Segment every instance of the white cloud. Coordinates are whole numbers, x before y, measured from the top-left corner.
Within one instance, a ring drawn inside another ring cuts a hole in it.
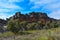
[[[30,0],[30,3],[39,4],[47,4],[58,1],[56,0]]]
[[[42,5],[43,8],[40,10],[45,10],[43,11],[47,10],[51,12],[48,14],[49,17],[57,19],[60,19],[60,0],[30,0],[30,3],[34,3],[34,6],[31,7],[31,9],[36,9],[36,11],[38,7],[39,9]]]
[[[32,9],[36,8],[34,9],[41,7],[39,6],[43,6],[47,8],[50,6],[51,7],[52,6],[53,7],[55,2],[55,4],[59,4],[60,4],[60,1],[60,0],[30,0],[30,3],[35,3],[33,4],[35,5],[30,8]],[[57,3],[58,1],[59,3]],[[56,6],[57,5],[55,5],[55,6]]]
[[[8,9],[15,9],[13,10],[20,9],[21,10],[23,8],[13,3],[16,2],[20,2],[24,0],[0,0],[0,9],[4,8],[4,11],[6,9],[10,10]]]
[[[5,19],[10,17],[10,15],[6,13],[0,13],[0,19]]]
[[[42,8],[46,9],[51,10],[51,11],[59,9],[58,10],[60,9],[60,2],[56,3],[55,3],[47,5]]]
[[[10,12],[12,10],[6,9],[0,9],[0,13],[3,12]]]
[[[15,2],[21,2],[25,0],[0,0],[0,8],[4,8],[15,9],[21,9],[23,8],[17,5],[13,3]]]
[[[15,4],[14,4],[14,2],[21,2],[25,0],[0,0],[0,18],[4,19],[11,16],[10,12],[13,13],[15,10],[23,10],[23,8]],[[13,15],[13,14],[12,15]]]
[[[10,3],[15,2],[21,2],[25,0],[0,0],[0,2],[2,2],[7,3],[5,2],[9,3],[8,2]]]
[[[23,0],[9,0],[9,2],[21,2],[25,0]]]
[[[16,5],[12,2],[12,3],[7,2],[5,3],[0,1],[0,7],[3,8],[15,9],[21,9],[21,7]]]
[[[5,4],[4,6],[4,4],[0,4],[0,7],[4,8],[13,9],[21,9],[21,7],[14,4],[10,4],[9,6],[9,4]]]
[[[49,16],[49,17],[57,19],[60,19],[60,10],[56,10],[58,11],[54,11],[47,15]]]

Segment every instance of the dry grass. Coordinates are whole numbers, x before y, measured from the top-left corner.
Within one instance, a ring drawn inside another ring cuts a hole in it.
[[[8,39],[7,40],[60,40],[60,28],[52,28],[52,29],[48,29],[48,30],[44,29],[43,30],[29,30],[29,31],[25,31],[26,33],[30,33],[30,34],[24,34],[24,35],[15,35],[12,33],[11,32],[9,33],[8,31],[7,33],[0,34],[0,37],[3,37],[3,38],[6,37],[5,39],[2,40]],[[10,36],[9,38],[8,36]],[[5,35],[5,36],[4,36]],[[8,38],[7,37],[8,37]]]

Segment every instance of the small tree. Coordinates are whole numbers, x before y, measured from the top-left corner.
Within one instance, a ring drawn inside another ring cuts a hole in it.
[[[13,32],[16,33],[20,30],[19,27],[20,29],[20,25],[18,20],[13,20],[15,21],[11,20],[7,23],[7,28],[8,30]]]
[[[45,29],[49,29],[50,27],[50,21],[47,21],[45,25]]]
[[[33,30],[35,26],[35,23],[29,23],[27,26],[28,31],[29,30]]]
[[[37,23],[39,27],[39,29],[42,29],[43,28],[42,21],[38,21]]]
[[[26,21],[22,21],[21,23],[20,21],[20,25],[23,31],[27,30],[27,27],[26,29],[27,22]]]

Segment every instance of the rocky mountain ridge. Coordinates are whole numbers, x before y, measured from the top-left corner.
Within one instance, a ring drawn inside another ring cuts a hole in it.
[[[27,23],[31,23],[33,22],[38,23],[36,22],[41,21],[43,26],[45,25],[47,21],[54,22],[52,21],[56,22],[58,20],[48,17],[49,16],[45,13],[39,12],[31,12],[27,14],[23,14],[20,12],[16,12],[15,15],[12,16],[6,20],[0,19],[0,27],[1,29],[0,30],[3,30],[4,32],[4,26],[6,26],[7,22],[11,20],[14,20],[19,19],[20,22],[25,21],[27,21]],[[26,24],[28,25],[30,24]],[[36,28],[37,28],[37,27],[36,26]]]
[[[46,21],[56,21],[58,20],[48,17],[46,13],[38,12],[31,12],[27,14],[23,14],[20,12],[15,12],[17,13],[8,19],[8,20],[12,20],[19,19],[21,21],[33,22],[42,21],[44,23],[46,23]]]

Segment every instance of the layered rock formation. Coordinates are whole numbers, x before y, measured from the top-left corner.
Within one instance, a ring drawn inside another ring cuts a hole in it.
[[[53,21],[51,20],[56,21],[56,19],[50,18],[48,17],[46,13],[38,12],[33,12],[26,14],[21,14],[21,12],[16,12],[16,14],[9,18],[9,20],[13,20],[18,19],[21,21],[33,22],[42,21],[42,23],[44,23],[45,25],[46,21]]]

